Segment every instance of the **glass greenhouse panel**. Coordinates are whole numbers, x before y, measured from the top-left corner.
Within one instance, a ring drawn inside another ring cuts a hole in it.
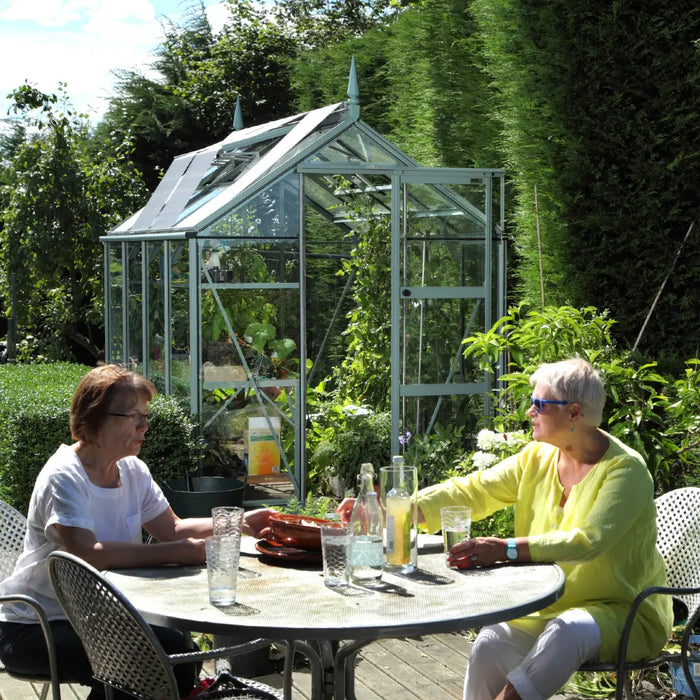
[[[412,238],[439,238],[484,239],[486,235],[485,190],[483,185],[452,185],[448,187],[424,183],[418,184],[412,183],[406,185],[405,193],[409,220],[406,235]]]
[[[203,232],[203,237],[220,238],[299,238],[299,197],[298,176],[291,175],[274,182],[245,204],[219,219]]]
[[[250,375],[262,378],[284,378],[290,373],[297,377],[299,370],[299,311],[298,290],[217,288],[213,286],[201,292],[201,314],[202,354],[204,382],[221,382],[246,380]]]
[[[352,162],[365,163],[390,163],[399,165],[394,155],[374,138],[361,129],[354,127],[349,129],[329,144],[318,151],[311,160],[333,163],[348,163]]]
[[[411,359],[405,363],[402,384],[468,383],[481,381],[484,373],[464,360],[462,340],[472,333],[484,330],[484,305],[479,299],[412,299],[404,302],[404,356]]]
[[[127,279],[128,291],[127,295],[128,323],[127,349],[129,358],[129,367],[141,373],[143,372],[143,311],[144,293],[142,281],[143,271],[142,243],[135,243],[126,245],[127,253]]]
[[[164,251],[169,257],[170,265],[170,338],[172,394],[183,399],[189,399],[190,393],[190,365],[191,359],[190,336],[190,325],[192,321],[190,317],[189,260],[187,247],[183,242],[166,243]]]
[[[107,247],[108,270],[109,279],[106,287],[108,296],[108,312],[107,325],[110,330],[107,340],[108,345],[106,355],[113,363],[124,364],[124,314],[123,293],[124,289],[123,280],[122,244],[112,244]]]
[[[313,364],[307,376],[307,381],[313,385],[332,373],[335,368],[341,365],[347,354],[347,341],[345,334],[348,323],[348,317],[355,305],[352,295],[352,278],[348,273],[343,273],[344,261],[348,260],[354,243],[347,240],[311,241],[306,244],[306,315],[308,319],[306,338],[307,359]],[[333,238],[337,238],[340,233],[336,227],[330,226],[326,233]],[[321,231],[315,226],[314,235],[320,235]]]
[[[205,390],[201,418],[208,439],[214,447],[205,458],[205,466],[214,472],[223,472],[232,476],[251,476],[293,473],[294,466],[295,418],[298,412],[296,387],[290,386],[276,386],[266,382],[256,390],[250,387],[224,388]],[[264,431],[267,421],[265,415],[269,418],[272,431]],[[262,433],[267,440],[255,440]],[[251,444],[255,453],[251,460]]]
[[[409,439],[402,449],[409,455],[412,446],[417,442],[424,442],[421,451],[432,452],[437,456],[440,452],[440,442],[446,440],[453,444],[458,437],[465,446],[465,451],[481,427],[480,420],[484,410],[484,400],[482,394],[464,395],[422,396],[405,397],[402,402],[401,419],[401,434]]]
[[[225,284],[242,285],[299,284],[299,247],[296,240],[292,243],[281,243],[277,240],[269,241],[209,238],[199,243],[200,277],[204,289],[212,284],[219,288]]]
[[[166,348],[165,343],[165,271],[164,256],[165,242],[147,243],[148,272],[147,277],[149,313],[148,336],[146,340],[148,351],[149,364],[151,368],[150,376],[155,381],[160,391],[164,391],[165,355]]]
[[[445,240],[409,240],[405,242],[404,254],[403,285],[410,287],[480,287],[485,284],[485,245],[483,241]]]

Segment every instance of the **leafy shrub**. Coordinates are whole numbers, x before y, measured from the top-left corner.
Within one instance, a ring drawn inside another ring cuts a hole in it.
[[[372,462],[377,474],[379,467],[389,465],[391,458],[391,414],[387,412],[375,413],[365,407],[327,403],[320,412],[314,414],[308,434],[309,481],[318,484],[327,484],[330,477],[336,476],[343,480],[345,488],[354,490],[361,463]]]
[[[174,397],[157,394],[149,404],[149,411],[152,415],[147,436],[138,456],[146,462],[154,479],[160,483],[179,478],[197,470],[204,451],[204,443],[199,434],[197,426],[190,415]]]
[[[692,359],[686,362],[683,378],[675,378],[660,370],[657,362],[616,346],[609,331],[615,322],[606,314],[591,307],[576,309],[567,306],[532,309],[523,304],[512,309],[487,332],[475,334],[465,340],[465,354],[477,360],[483,369],[493,373],[507,357],[501,384],[494,394],[499,408],[493,423],[498,430],[516,429],[528,425],[526,412],[530,406],[530,375],[539,364],[574,357],[582,357],[598,368],[604,379],[608,396],[601,426],[643,455],[659,492],[694,483],[700,458],[700,421],[696,418],[700,397],[700,360]]]
[[[22,512],[26,512],[37,475],[47,460],[61,444],[71,444],[69,417],[71,399],[79,381],[90,368],[82,365],[64,363],[0,366],[0,497]],[[199,443],[193,436],[195,427],[190,418],[173,398],[157,395],[148,409],[154,415],[140,456],[149,464],[155,479],[160,480],[182,475],[196,466],[199,455]]]
[[[19,510],[26,513],[29,501],[36,477],[46,461],[61,443],[70,443],[69,411],[71,398],[80,379],[89,368],[84,366],[65,363],[52,364],[0,365],[0,496]]]

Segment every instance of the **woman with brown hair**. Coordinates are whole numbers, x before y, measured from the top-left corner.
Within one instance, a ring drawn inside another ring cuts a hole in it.
[[[24,549],[11,576],[0,584],[0,593],[23,593],[36,599],[46,611],[53,631],[61,680],[93,686],[88,699],[104,698],[102,684],[93,681],[90,665],[81,644],[56,599],[48,579],[46,561],[50,552],[59,549],[75,554],[99,570],[167,564],[195,565],[205,563],[205,538],[212,534],[211,518],[181,519],[174,513],[144,462],[137,457],[148,429],[148,404],[157,391],[150,380],[115,365],[102,365],[88,372],[81,380],[71,401],[70,422],[73,445],[61,445],[39,473],[30,501]],[[5,604],[0,611],[0,658],[7,668],[22,673],[48,673],[48,658],[40,626],[27,607]],[[153,628],[168,654],[192,650],[191,640],[175,629]],[[244,532],[256,536],[267,526],[271,510],[259,509],[244,514]],[[194,666],[176,667],[180,694],[186,697],[195,682]],[[153,544],[143,544],[142,528],[157,541]]]

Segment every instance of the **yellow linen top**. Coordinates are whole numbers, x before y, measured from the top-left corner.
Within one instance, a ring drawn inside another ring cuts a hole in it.
[[[455,478],[419,491],[418,502],[430,532],[440,530],[440,509],[446,505],[470,505],[474,520],[479,520],[506,506],[515,505],[515,537],[527,537],[532,561],[555,561],[565,572],[566,582],[563,596],[551,606],[513,622],[533,634],[539,634],[548,620],[568,609],[579,608],[588,611],[600,627],[602,642],[599,660],[605,662],[616,661],[619,641],[629,608],[636,595],[647,587],[666,584],[664,561],[656,548],[656,510],[653,498],[653,483],[642,456],[606,432],[610,445],[602,458],[579,483],[573,486],[564,506],[560,507],[563,490],[557,471],[559,449],[546,443],[532,442],[519,453],[486,470]],[[639,609],[630,639],[627,659],[636,660],[654,655],[666,644],[672,624],[672,604],[669,596],[649,596]]]

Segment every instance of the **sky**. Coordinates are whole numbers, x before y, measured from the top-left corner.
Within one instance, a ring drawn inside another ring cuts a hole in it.
[[[59,83],[65,83],[67,94],[73,107],[88,116],[93,123],[98,122],[107,107],[106,98],[115,95],[113,69],[135,70],[152,76],[148,69],[155,50],[163,36],[161,22],[164,17],[179,23],[197,0],[0,0],[0,119],[5,118],[11,103],[5,96],[27,81],[44,93],[58,94]],[[203,0],[210,20],[215,30],[223,25],[227,14],[226,6],[216,0]]]

